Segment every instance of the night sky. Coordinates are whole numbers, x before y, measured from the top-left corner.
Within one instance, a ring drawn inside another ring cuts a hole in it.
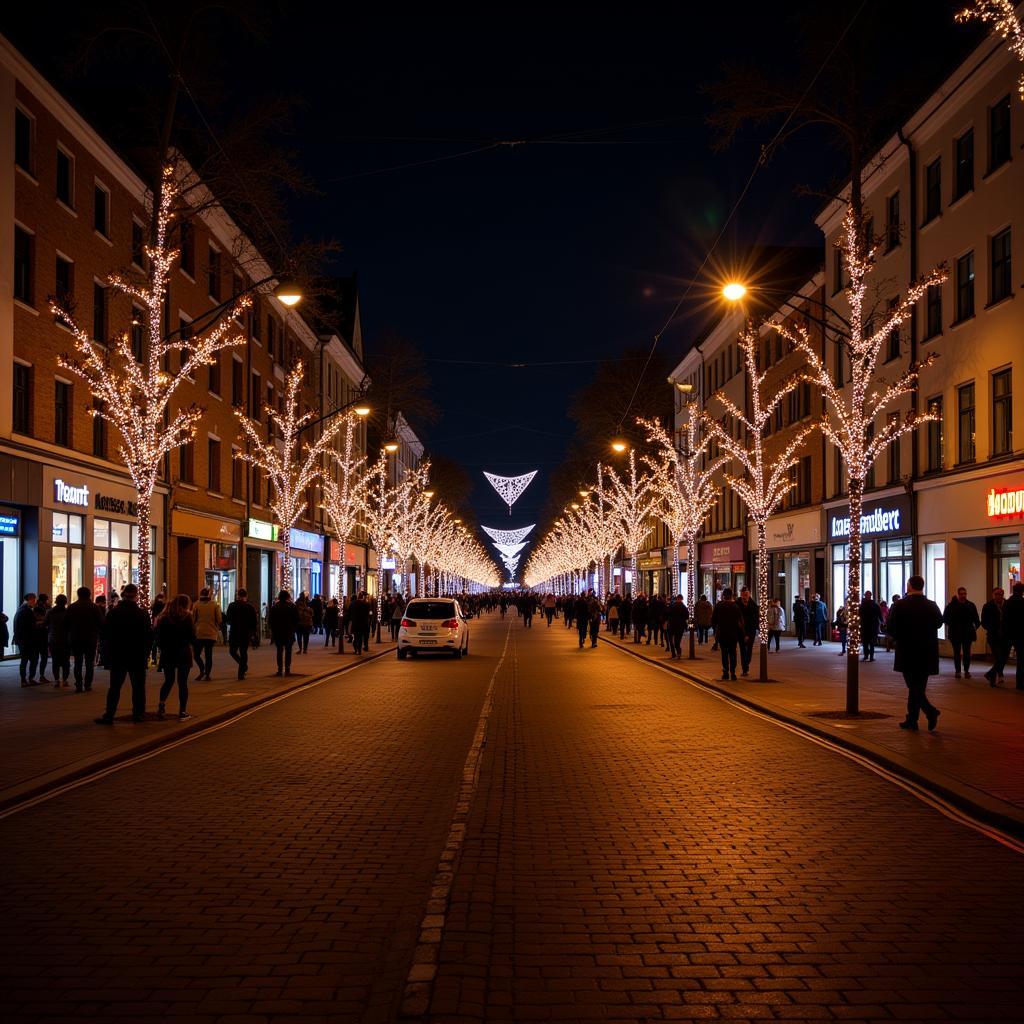
[[[784,68],[801,15],[819,4],[798,2],[781,5],[735,3],[693,12],[693,5],[580,8],[573,12],[505,5],[462,14],[429,8],[295,6],[268,16],[268,39],[252,43],[247,70],[265,91],[297,94],[303,102],[284,141],[323,194],[292,204],[297,233],[330,234],[344,246],[332,270],[359,274],[365,342],[392,328],[424,349],[441,420],[421,432],[429,448],[460,461],[476,480],[473,503],[482,522],[503,527],[536,521],[546,497],[545,475],[561,461],[574,428],[564,415],[567,395],[589,379],[597,361],[617,356],[628,346],[649,346],[716,236],[772,129],[750,133],[725,153],[712,153],[706,88],[733,58]],[[842,156],[809,131],[796,136],[758,175],[711,263],[722,273],[748,245],[819,244],[812,217],[822,201],[794,193],[801,183],[823,188],[843,172]],[[928,89],[978,37],[951,22],[956,3],[919,1],[893,5],[867,1],[857,18],[877,32],[877,47],[865,55],[865,68],[880,81],[887,67],[921,68]],[[51,15],[41,7],[4,16],[7,34],[73,95],[75,86],[57,63],[63,36],[42,46],[40,19]],[[709,286],[694,286],[679,318],[660,343],[675,362],[709,314]],[[484,469],[509,475],[541,470],[511,519],[480,473]],[[71,9],[60,30],[71,40],[105,15],[100,7]],[[782,8],[793,21],[774,20]]]

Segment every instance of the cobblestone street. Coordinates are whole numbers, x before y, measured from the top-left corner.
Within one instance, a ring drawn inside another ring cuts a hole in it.
[[[560,624],[530,630],[495,615],[474,622],[473,656],[463,662],[387,658],[3,821],[8,867],[3,903],[5,1021],[184,1020],[224,1024],[264,1021],[399,1020],[403,1003],[429,1020],[630,1020],[671,1019],[1016,1020],[1024,981],[1016,946],[1024,891],[1017,854],[944,816],[851,761],[605,646],[581,651]],[[493,706],[447,908],[428,920],[428,901],[456,809],[462,775],[493,675]]]

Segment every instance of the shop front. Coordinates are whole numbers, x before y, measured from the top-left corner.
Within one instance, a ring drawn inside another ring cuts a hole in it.
[[[329,539],[329,544],[327,597],[335,597],[341,600],[342,596],[350,596],[358,592],[365,578],[366,558],[366,549],[362,546],[351,544],[344,545],[344,549],[337,539]]]
[[[293,589],[296,596],[304,593],[309,597],[323,594],[323,572],[324,536],[292,527],[290,535],[292,578]]]
[[[824,592],[824,549],[822,545],[822,527],[820,507],[809,510],[796,510],[773,517],[768,521],[766,532],[768,563],[768,597],[778,598],[786,614],[787,624],[792,618],[792,604],[798,596],[806,599],[814,592]],[[749,545],[752,552],[752,581],[757,579],[757,527],[751,526],[749,532]]]
[[[670,567],[666,551],[662,549],[641,553],[638,557],[637,564],[639,578],[637,592],[642,592],[649,596],[656,594],[667,595],[672,587],[669,579]]]
[[[13,621],[14,614],[21,602],[22,592],[21,547],[23,520],[21,510],[0,506],[0,611]],[[0,651],[0,657],[5,652]]]
[[[747,583],[746,550],[744,537],[736,537],[727,539],[703,542],[700,549],[700,567],[702,584],[699,593],[704,593],[713,604],[719,600],[724,589],[731,588],[735,594]]]
[[[264,616],[280,590],[281,562],[283,547],[279,540],[278,527],[270,522],[249,518],[243,523],[245,573],[244,582],[247,590],[249,602],[259,609]]]
[[[878,497],[870,496],[864,498],[861,518],[862,558],[860,593],[871,591],[876,600],[891,602],[893,596],[905,595],[907,579],[914,573],[914,544],[912,534],[911,499],[905,494]],[[846,504],[825,508],[825,524],[829,555],[831,592],[825,597],[831,614],[837,605],[845,601],[849,586],[850,544],[850,507]]]
[[[238,574],[241,525],[237,522],[181,509],[173,509],[171,524],[176,556],[176,578],[178,591],[195,597],[201,588],[210,589],[212,599],[224,609],[234,600],[239,583]]]

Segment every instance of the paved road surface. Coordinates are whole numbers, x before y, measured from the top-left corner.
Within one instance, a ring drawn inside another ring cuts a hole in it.
[[[1020,1021],[1024,979],[1019,947],[1024,880],[1021,857],[936,813],[878,776],[769,723],[756,719],[608,647],[581,651],[561,625],[529,631],[496,617],[475,623],[472,657],[462,662],[388,659],[287,700],[236,724],[1,822],[5,878],[0,904],[1,1017],[6,1021],[182,1021],[230,1024],[395,1020],[489,680],[494,673],[493,710],[429,998],[431,1021],[731,1019]],[[508,625],[513,630],[508,655],[495,674]]]

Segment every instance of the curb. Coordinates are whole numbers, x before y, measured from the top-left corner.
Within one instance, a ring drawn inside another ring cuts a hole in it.
[[[122,763],[158,750],[162,747],[186,738],[190,738],[231,721],[270,702],[289,695],[338,675],[342,675],[394,652],[392,645],[356,662],[307,678],[271,692],[267,692],[231,707],[191,721],[177,729],[105,755],[98,756],[57,775],[12,787],[0,797],[0,818],[16,812],[23,805],[70,784],[83,781],[93,775],[115,767]]]
[[[678,676],[699,687],[778,721],[798,731],[858,755],[897,777],[948,803],[964,814],[1017,840],[1024,839],[1024,810],[967,785],[956,785],[922,772],[903,759],[869,741],[855,739],[845,734],[831,732],[807,717],[729,690],[693,673],[620,645],[602,635],[600,639],[613,648]]]

